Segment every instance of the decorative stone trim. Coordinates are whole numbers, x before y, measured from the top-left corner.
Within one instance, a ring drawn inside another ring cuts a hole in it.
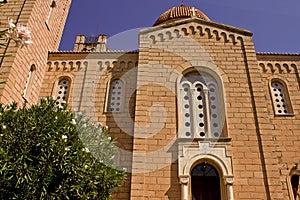
[[[234,182],[233,170],[232,157],[228,155],[226,146],[220,146],[214,145],[210,142],[206,141],[198,141],[197,145],[189,143],[179,143],[178,153],[179,157],[178,162],[178,175],[180,179],[181,188],[182,194],[181,193],[182,200],[188,200],[189,198],[191,188],[191,184],[188,184],[191,171],[196,164],[203,162],[207,162],[213,165],[219,172],[220,179],[224,181],[221,182],[222,199],[233,200],[233,190],[232,186]]]
[[[264,73],[270,73],[275,74],[273,73],[280,74],[284,74],[295,73],[297,71],[297,67],[296,64],[292,63],[288,63],[272,62],[260,62],[259,65],[260,70]]]
[[[151,44],[155,44],[158,42],[172,41],[174,38],[178,38],[191,35],[197,35],[197,34],[201,37],[206,37],[210,39],[214,39],[213,38],[217,41],[222,41],[226,43],[230,42],[237,46],[239,39],[237,38],[241,37],[241,36],[231,33],[224,32],[223,30],[215,29],[211,27],[200,25],[196,26],[192,25],[188,27],[188,29],[184,27],[183,28],[177,27],[171,27],[167,29],[163,29],[164,32],[158,31],[153,33],[149,35],[149,38],[151,42]]]

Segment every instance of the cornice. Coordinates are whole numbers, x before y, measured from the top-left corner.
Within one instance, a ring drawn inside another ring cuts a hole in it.
[[[176,21],[171,23],[158,25],[158,26],[148,28],[140,30],[140,34],[144,34],[159,30],[166,28],[170,28],[176,26],[186,24],[193,22],[198,23],[204,25],[210,26],[212,27],[221,29],[235,33],[247,36],[252,36],[253,34],[252,32],[247,30],[235,27],[232,26],[219,23],[210,21],[206,21],[195,17],[191,17],[193,18],[184,19]]]

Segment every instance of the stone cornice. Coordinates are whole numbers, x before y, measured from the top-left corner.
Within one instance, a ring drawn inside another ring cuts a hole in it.
[[[48,59],[49,61],[57,59],[61,60],[66,59],[66,60],[71,59],[79,60],[86,59],[114,59],[119,58],[123,56],[127,56],[131,55],[134,56],[134,55],[138,56],[138,51],[127,52],[123,51],[105,52],[74,52],[72,51],[68,52],[62,51],[60,52],[49,52],[48,55]]]
[[[140,34],[144,34],[159,30],[163,29],[164,28],[169,28],[180,25],[187,24],[193,22],[198,23],[204,25],[210,26],[214,28],[217,28],[225,30],[231,32],[247,36],[251,36],[254,34],[250,31],[223,24],[215,22],[210,21],[206,21],[195,17],[191,17],[193,18],[185,19],[181,20],[166,24],[159,25],[154,27],[143,29],[140,32]]]
[[[266,52],[268,53],[264,53],[258,52],[260,53],[256,53],[258,62],[259,61],[300,61],[300,54],[294,53],[272,53]]]

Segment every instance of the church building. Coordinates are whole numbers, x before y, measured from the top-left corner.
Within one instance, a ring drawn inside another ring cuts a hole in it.
[[[115,51],[107,48],[107,35],[92,37],[78,35],[72,51],[65,52],[58,51],[58,47],[72,0],[9,0],[0,10],[0,21],[6,21],[8,17],[31,28],[33,44],[27,47],[17,47],[13,40],[0,52],[14,55],[0,58],[0,80],[7,80],[6,84],[0,84],[0,102],[5,104],[12,102],[35,104],[42,97],[52,96],[57,99],[57,104],[66,103],[76,112],[84,112],[94,121],[108,126],[110,135],[115,138],[118,151],[117,161],[129,174],[119,189],[115,191],[112,199],[121,200],[280,200],[298,200],[300,196],[299,174],[298,164],[300,160],[300,54],[278,53],[256,53],[250,31],[211,21],[209,17],[197,8],[184,5],[175,6],[160,15],[150,28],[140,30],[138,38],[139,46],[137,51]]]

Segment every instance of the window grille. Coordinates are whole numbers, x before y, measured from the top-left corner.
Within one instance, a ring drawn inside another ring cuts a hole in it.
[[[273,102],[273,103],[275,114],[280,115],[291,114],[291,109],[289,103],[286,89],[282,83],[278,81],[273,81],[271,84],[271,91]]]
[[[58,85],[56,98],[57,102],[56,103],[57,105],[61,105],[67,102],[68,100],[69,93],[70,89],[70,81],[67,79],[63,79],[59,81]]]
[[[222,112],[220,111],[225,108],[222,106],[221,97],[218,84],[213,77],[207,74],[189,75],[189,74],[181,80],[179,88],[180,92],[180,104],[179,102],[181,113],[181,137],[186,138],[217,138],[222,136],[222,131],[224,123],[223,117],[221,117]]]
[[[111,112],[121,112],[122,108],[122,104],[123,86],[123,82],[120,80],[115,80],[111,82],[109,96],[109,100],[108,111]]]

